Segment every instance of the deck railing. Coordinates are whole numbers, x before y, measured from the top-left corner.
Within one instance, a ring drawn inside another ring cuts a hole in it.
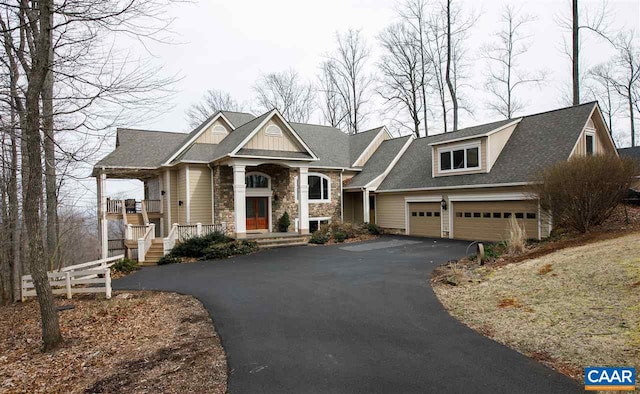
[[[145,233],[147,232],[148,228],[151,225],[133,225],[129,224],[126,228],[126,239],[129,240],[137,240],[140,238],[144,237]]]
[[[123,208],[124,202],[123,200],[115,200],[107,199],[107,213],[121,213]]]
[[[178,228],[178,224],[173,224],[173,225],[167,237],[163,239],[163,252],[165,256],[174,246],[178,238],[179,233]]]
[[[155,236],[155,224],[151,223],[148,227],[145,232],[144,236],[138,239],[138,262],[144,262],[145,260],[146,254],[150,248],[153,240]]]
[[[160,213],[162,212],[161,208],[161,200],[143,200],[143,203],[144,201],[146,207],[146,211],[149,213]]]
[[[183,241],[190,238],[197,236],[201,236],[209,234],[215,232],[226,232],[226,224],[227,223],[223,222],[219,224],[204,224],[198,223],[194,225],[178,225],[178,240]]]

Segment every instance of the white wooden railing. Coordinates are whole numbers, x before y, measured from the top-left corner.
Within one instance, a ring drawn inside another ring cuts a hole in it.
[[[197,236],[201,236],[209,234],[215,232],[226,232],[226,224],[227,223],[223,222],[219,224],[204,224],[198,223],[194,225],[178,225],[178,240],[183,241],[190,238]]]
[[[150,225],[134,225],[128,224],[126,228],[126,239],[129,240],[137,240],[143,237],[146,233]]]
[[[113,200],[109,199],[108,201],[107,199],[107,213],[121,213],[124,207],[124,201],[122,200]]]
[[[149,220],[147,211],[146,206],[146,202],[144,199],[141,203],[141,213],[143,218],[143,222],[146,224],[149,224]]]
[[[155,224],[151,223],[148,227],[143,237],[138,239],[138,262],[144,262],[145,260],[146,254],[150,248],[153,240],[155,236]]]
[[[124,254],[113,257],[65,267],[59,271],[49,272],[47,274],[53,294],[66,294],[68,299],[72,299],[72,294],[83,293],[100,293],[104,292],[107,299],[111,298],[112,293],[111,284],[110,267],[118,260],[124,258]],[[27,297],[36,296],[35,286],[31,275],[23,275],[21,282],[21,300],[25,301]],[[95,285],[98,284],[104,284],[104,286],[88,286],[73,287],[79,285]]]
[[[161,200],[144,200],[142,201],[145,205],[147,213],[161,213]]]
[[[178,238],[179,231],[178,230],[178,224],[174,223],[166,238],[163,239],[163,254],[165,255],[174,247],[176,242]]]

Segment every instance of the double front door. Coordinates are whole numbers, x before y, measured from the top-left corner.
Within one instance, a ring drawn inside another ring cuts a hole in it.
[[[268,229],[268,197],[246,197],[246,230],[264,230]]]

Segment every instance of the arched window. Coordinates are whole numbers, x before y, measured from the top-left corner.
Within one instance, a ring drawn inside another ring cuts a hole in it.
[[[227,132],[225,127],[221,125],[218,124],[212,128],[212,133],[215,134],[226,134]]]
[[[326,202],[330,202],[331,198],[331,182],[330,178],[325,175],[317,173],[308,173],[308,180],[309,194],[308,196],[309,202],[318,203]],[[298,197],[298,177],[296,175],[294,182],[295,182],[295,186],[296,202]]]
[[[272,124],[268,126],[265,131],[265,134],[269,136],[280,136],[282,135],[282,131],[281,128],[274,124]]]
[[[270,188],[270,178],[266,174],[258,173],[250,173],[245,176],[245,181],[247,188]]]

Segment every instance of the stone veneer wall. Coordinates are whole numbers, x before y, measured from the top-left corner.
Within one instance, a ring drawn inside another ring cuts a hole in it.
[[[233,171],[231,167],[227,166],[217,166],[213,168],[214,200],[214,216],[216,224],[223,222],[227,222],[227,231],[231,233],[235,232],[234,213]]]
[[[273,192],[272,203],[272,231],[278,231],[277,220],[287,211],[291,221],[289,231],[294,231],[294,222],[298,215],[298,207],[295,197],[295,179],[299,170],[273,165],[262,165],[245,169],[246,173],[255,172],[261,172],[271,176],[271,187]],[[214,202],[216,223],[227,222],[227,228],[230,233],[235,232],[233,190],[233,171],[231,167],[225,166],[215,166],[214,171]],[[309,217],[331,217],[333,221],[340,220],[341,212],[340,181],[340,171],[309,171],[321,173],[331,178],[331,203],[309,203]]]

